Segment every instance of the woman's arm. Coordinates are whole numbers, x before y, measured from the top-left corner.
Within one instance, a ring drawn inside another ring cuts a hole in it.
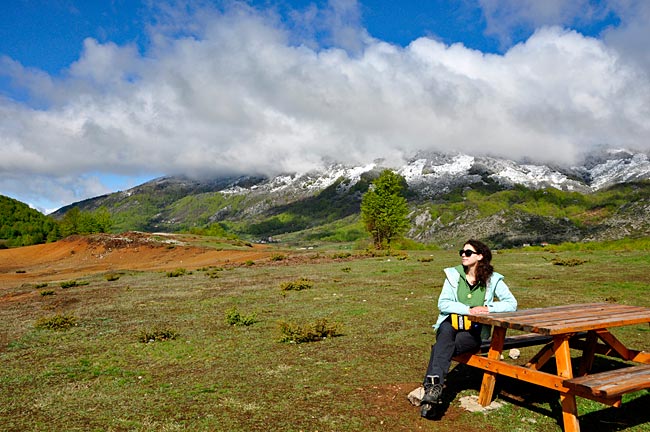
[[[446,279],[438,300],[438,307],[441,313],[447,315],[453,313],[464,315],[469,314],[469,307],[466,305],[458,301],[457,297],[456,290],[447,279]]]
[[[487,304],[488,310],[490,313],[497,312],[511,312],[516,311],[517,307],[517,301],[507,285],[501,278],[497,283],[495,289],[495,294],[499,301],[495,301],[493,296],[491,300]]]

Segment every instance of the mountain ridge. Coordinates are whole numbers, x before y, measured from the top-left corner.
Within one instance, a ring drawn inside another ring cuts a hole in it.
[[[271,178],[259,176],[238,176],[203,179],[175,176],[161,177],[127,190],[85,200],[57,210],[52,216],[60,217],[73,207],[91,211],[103,206],[112,214],[118,230],[169,231],[200,229],[218,223],[227,231],[255,238],[283,236],[294,239],[302,237],[297,233],[337,231],[345,224],[349,232],[361,233],[358,216],[361,197],[372,181],[384,169],[389,168],[404,176],[408,185],[407,197],[412,209],[410,238],[425,243],[452,243],[465,235],[488,239],[500,244],[523,244],[531,242],[597,240],[619,235],[648,235],[648,223],[635,224],[624,205],[623,196],[616,195],[617,205],[597,203],[597,196],[618,185],[635,185],[644,192],[650,177],[650,161],[647,154],[623,150],[611,150],[587,157],[582,165],[563,167],[516,162],[508,159],[460,154],[418,153],[400,167],[385,166],[381,160],[359,166],[332,164],[327,169],[280,175]],[[539,214],[520,203],[505,205],[494,198],[511,190],[509,200],[536,200],[554,208],[547,208]],[[456,201],[458,216],[481,222],[470,225],[449,220],[449,203]],[[650,208],[643,192],[636,191],[635,211],[650,215]],[[563,216],[563,207],[572,208],[569,198],[556,196],[559,192],[584,205],[584,212]],[[499,207],[498,211],[484,210],[492,194],[492,207]],[[517,190],[548,191],[544,196]],[[628,229],[616,228],[624,220]],[[600,205],[605,206],[606,211],[596,209]],[[473,192],[471,200],[466,196]]]

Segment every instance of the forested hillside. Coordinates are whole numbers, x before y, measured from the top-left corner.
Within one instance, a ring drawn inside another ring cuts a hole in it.
[[[101,207],[93,211],[83,211],[78,208],[73,208],[69,211],[59,220],[43,214],[23,203],[14,199],[0,195],[0,248],[26,246],[54,241],[64,237],[76,234],[85,234],[109,232],[113,224],[111,216],[105,208]]]
[[[43,214],[23,203],[14,199],[0,195],[0,247],[23,246],[41,243],[58,239],[59,235],[59,225],[54,219]]]

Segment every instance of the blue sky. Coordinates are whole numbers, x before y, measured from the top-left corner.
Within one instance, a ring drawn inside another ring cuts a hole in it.
[[[76,201],[133,186],[160,175],[274,174],[314,169],[331,160],[347,163],[364,163],[380,157],[396,164],[420,150],[464,152],[570,164],[594,149],[607,146],[649,151],[650,56],[644,42],[650,39],[650,2],[639,0],[591,1],[587,0],[365,1],[238,1],[18,0],[0,4],[0,152],[0,192],[47,212]]]

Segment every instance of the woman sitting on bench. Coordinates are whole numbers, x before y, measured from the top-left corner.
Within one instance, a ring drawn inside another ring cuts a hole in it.
[[[440,402],[445,378],[449,370],[452,357],[463,353],[478,350],[482,340],[489,337],[489,328],[486,328],[483,336],[481,324],[471,322],[463,316],[499,312],[511,312],[516,310],[518,303],[503,280],[503,275],[493,271],[491,263],[492,254],[488,246],[478,240],[468,240],[460,251],[462,265],[444,269],[446,277],[438,302],[440,313],[434,328],[436,332],[436,343],[432,346],[430,358],[423,385],[425,393],[421,403],[421,416],[428,417],[435,413],[434,407]],[[496,296],[499,301],[494,301]]]

